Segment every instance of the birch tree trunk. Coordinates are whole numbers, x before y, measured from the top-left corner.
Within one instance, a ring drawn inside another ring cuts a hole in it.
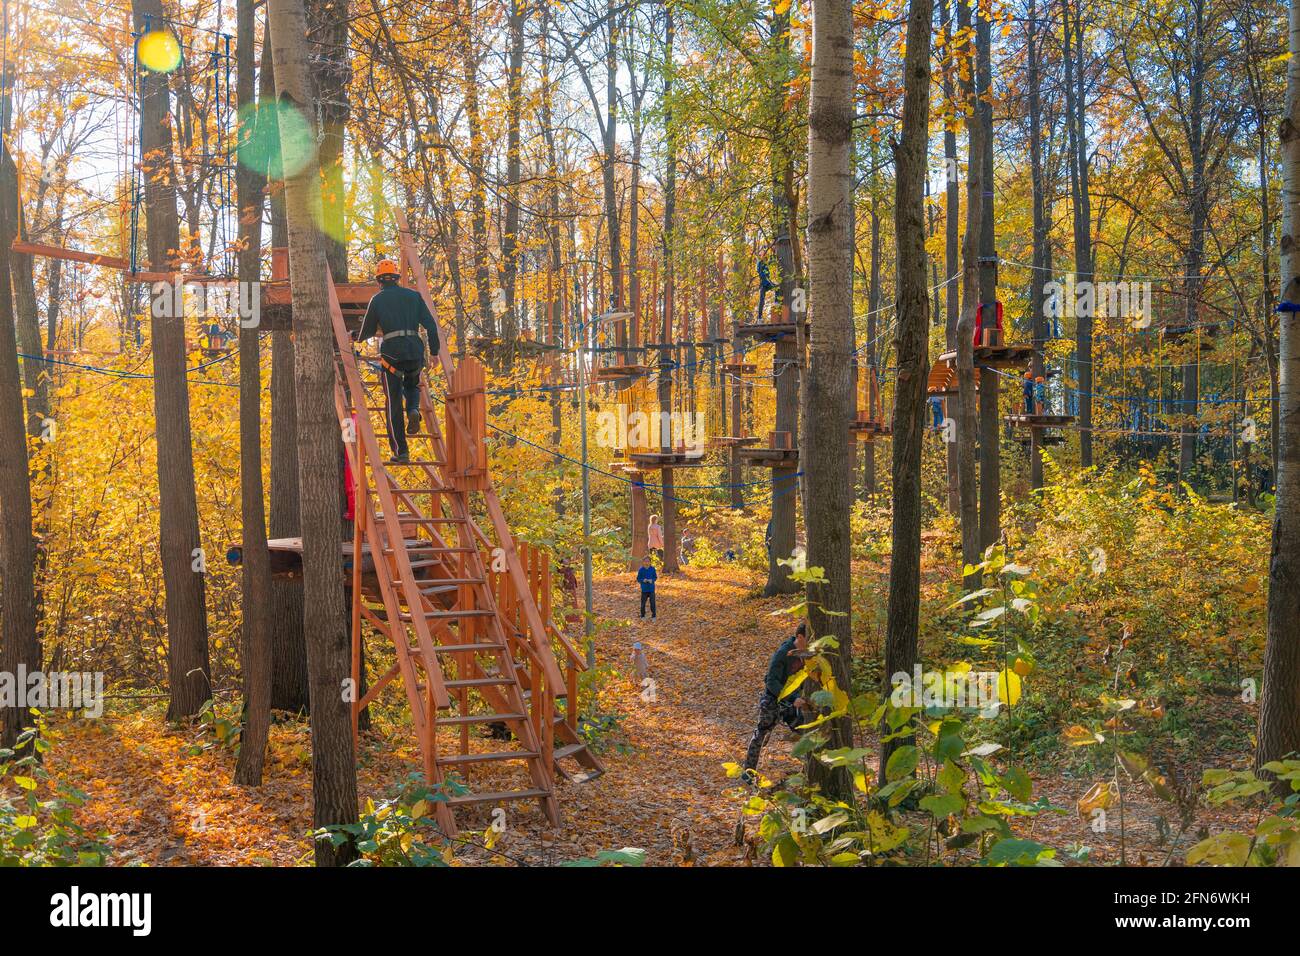
[[[851,0],[815,0],[812,10],[813,45],[809,116],[808,243],[811,325],[808,372],[805,391],[807,440],[802,449],[807,494],[808,564],[824,569],[825,584],[808,584],[810,640],[833,635],[839,646],[829,653],[836,682],[847,692],[851,685],[851,582],[849,517],[853,499],[852,468],[855,448],[849,428],[852,393],[853,325],[853,265],[851,141],[854,118],[853,24]],[[808,781],[842,800],[851,797],[851,780],[846,768],[829,769],[812,753],[804,761]],[[827,746],[833,749],[853,746],[853,719],[846,715],[829,722]]]
[[[1280,440],[1276,503],[1269,577],[1268,623],[1262,685],[1256,767],[1300,751],[1300,312],[1300,263],[1300,246],[1296,243],[1300,224],[1300,0],[1290,0],[1285,114],[1279,129],[1282,158],[1284,217],[1281,241],[1280,345],[1279,350],[1279,404]]]

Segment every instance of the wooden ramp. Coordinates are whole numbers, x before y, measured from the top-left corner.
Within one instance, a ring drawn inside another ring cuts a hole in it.
[[[368,624],[392,645],[395,662],[353,705],[354,736],[360,711],[398,677],[404,686],[426,778],[432,788],[452,780],[469,791],[436,803],[434,813],[444,833],[456,833],[455,811],[475,805],[494,807],[509,801],[534,801],[554,826],[560,821],[553,785],[556,775],[586,780],[603,770],[578,733],[577,673],[585,664],[575,648],[550,622],[549,558],[514,541],[487,471],[484,371],[472,357],[454,366],[443,334],[441,351],[420,382],[420,434],[408,438],[410,462],[391,461],[378,364],[358,359],[337,294],[331,285],[331,313],[336,342],[336,409],[345,434],[349,464],[356,479],[356,520],[352,554],[370,558],[351,562],[353,679],[359,687],[364,627]],[[435,317],[424,268],[416,256],[403,214],[398,213],[401,257]],[[482,790],[473,787],[476,770],[492,781]],[[444,406],[435,406],[429,380],[438,384]],[[578,765],[576,770],[558,765],[562,759]]]

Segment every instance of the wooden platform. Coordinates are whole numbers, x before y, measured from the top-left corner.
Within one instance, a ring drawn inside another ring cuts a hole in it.
[[[756,445],[762,440],[756,436],[747,437],[735,436],[716,436],[709,439],[708,444],[711,447],[744,447]]]
[[[685,451],[659,452],[634,452],[627,455],[629,462],[643,470],[655,470],[665,468],[691,467],[704,464],[703,457],[703,450],[689,450]]]
[[[1073,424],[1076,420],[1076,416],[1064,415],[1040,414],[1013,414],[1005,416],[1006,423],[1014,426],[1035,429],[1061,428]]]
[[[756,374],[758,370],[758,366],[754,363],[736,362],[723,363],[721,367],[723,371],[729,374],[737,375]]]
[[[996,368],[1017,368],[1026,366],[1034,353],[1034,347],[1030,345],[981,345],[973,348],[974,365]],[[937,362],[949,362],[955,367],[957,352],[951,351],[940,355]]]
[[[942,357],[932,366],[927,383],[927,395],[941,397],[954,396],[958,394],[958,381],[955,360],[947,360]],[[976,393],[978,391],[978,374],[975,378]]]
[[[795,334],[797,330],[797,324],[793,322],[740,325],[737,330],[737,336],[772,341],[778,340]],[[805,333],[809,325],[806,318],[803,323]]]
[[[1066,436],[1057,434],[1041,435],[1038,439],[1039,445],[1052,446],[1057,446],[1065,444],[1067,440]],[[1020,444],[1028,446],[1031,441],[1030,437],[1026,435],[1022,435],[1015,438]]]
[[[261,283],[261,318],[259,330],[287,331],[292,329],[292,298],[288,280],[274,280]],[[335,283],[335,289],[346,326],[351,332],[359,330],[369,301],[381,289],[377,283]]]
[[[625,379],[643,377],[649,374],[651,370],[649,366],[637,364],[630,364],[626,365],[610,365],[596,368],[594,377],[596,381],[613,381]]]
[[[849,430],[860,440],[869,441],[876,437],[884,437],[892,435],[892,426],[883,422],[864,419],[855,419],[849,423]]]
[[[739,453],[741,458],[751,465],[761,467],[782,468],[798,466],[798,449],[768,448],[742,448]]]

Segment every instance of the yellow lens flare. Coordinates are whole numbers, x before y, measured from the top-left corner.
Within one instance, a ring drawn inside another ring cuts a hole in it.
[[[179,42],[171,32],[166,30],[152,30],[140,38],[138,46],[138,60],[145,68],[155,73],[168,73],[176,69],[181,64],[181,50]]]

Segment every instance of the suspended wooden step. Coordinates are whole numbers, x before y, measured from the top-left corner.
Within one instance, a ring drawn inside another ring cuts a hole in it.
[[[740,361],[732,361],[723,364],[721,367],[724,372],[731,375],[740,376],[756,374],[758,371],[758,366],[753,363],[748,363]]]
[[[1071,415],[1039,414],[1029,414],[1019,413],[1005,416],[1005,421],[1012,426],[1031,429],[1049,429],[1065,427],[1071,425],[1076,421],[1076,417]]]
[[[644,451],[630,452],[627,457],[634,464],[643,470],[654,470],[664,468],[674,468],[698,466],[704,464],[704,450],[680,448],[672,451]]]
[[[788,468],[798,466],[798,449],[793,446],[793,437],[789,431],[774,431],[769,434],[769,447],[751,447],[741,448],[739,452],[740,457],[751,465],[774,468]]]
[[[650,366],[636,364],[628,364],[626,365],[614,365],[602,366],[595,369],[595,381],[608,382],[645,377],[651,372]]]
[[[734,447],[745,447],[757,445],[761,442],[761,438],[754,436],[714,436],[708,440],[709,447],[717,448]]]
[[[981,366],[1000,369],[1025,368],[1034,353],[1034,346],[1026,344],[1018,345],[996,344],[998,345],[979,345],[974,347],[973,361],[977,369]],[[955,374],[956,351],[941,353],[936,364],[948,362],[953,365]],[[954,376],[953,383],[953,391],[947,394],[955,394],[956,386]]]

